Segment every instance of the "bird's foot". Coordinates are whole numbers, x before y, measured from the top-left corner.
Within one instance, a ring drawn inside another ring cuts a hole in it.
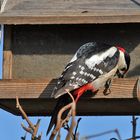
[[[110,90],[111,85],[111,81],[113,80],[109,79],[106,81],[104,92],[103,90],[103,94],[106,95],[107,95],[111,93],[111,88]]]

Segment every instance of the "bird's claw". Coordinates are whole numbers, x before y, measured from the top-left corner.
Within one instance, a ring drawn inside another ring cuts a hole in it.
[[[103,92],[104,95],[107,95],[111,93],[111,88],[110,90],[111,83],[111,79],[108,79],[106,82],[104,91]]]
[[[109,88],[105,88],[103,92],[103,93],[105,96],[111,93],[111,89]]]

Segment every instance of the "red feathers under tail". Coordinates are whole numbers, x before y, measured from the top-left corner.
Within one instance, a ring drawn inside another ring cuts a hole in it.
[[[82,94],[88,90],[92,90],[90,91],[95,92],[96,91],[90,83],[87,84],[81,87],[76,90],[75,90],[73,95],[76,96],[75,102],[76,101],[77,102],[82,95]]]

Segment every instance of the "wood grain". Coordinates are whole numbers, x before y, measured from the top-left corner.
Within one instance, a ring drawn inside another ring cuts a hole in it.
[[[57,80],[50,80],[42,79],[44,80],[39,79],[35,80],[21,80],[23,79],[16,80],[12,79],[14,80],[0,80],[0,99],[15,99],[16,95],[17,96],[22,99],[29,98],[33,99],[40,98],[46,99],[46,98],[50,99],[51,98],[50,95],[55,85],[56,81]],[[111,94],[110,94],[106,96],[103,94],[103,90],[101,88],[99,91],[96,95],[97,96],[94,96],[96,94],[87,93],[87,95],[82,98],[89,98],[89,96],[94,99],[109,98],[109,99],[113,98],[126,99],[126,98],[130,99],[137,98],[136,95],[137,97],[136,88],[137,90],[136,85],[137,79],[131,78],[130,79],[126,78],[127,79],[114,79],[111,89]],[[93,95],[94,97],[92,97]]]
[[[4,24],[65,24],[96,23],[119,23],[136,22],[140,22],[140,9],[138,4],[133,2],[134,1],[126,0],[123,1],[119,0],[115,1],[107,0],[109,1],[104,0],[100,1],[94,0],[93,1],[89,0],[64,0],[52,0],[54,1],[46,0],[42,0],[38,2],[37,0],[30,0],[26,1],[22,0],[8,0],[3,11],[1,12],[0,17],[0,22]]]
[[[50,94],[53,88],[56,81],[57,80],[46,80],[48,79],[40,80],[23,80],[19,79],[21,80],[1,80],[0,83],[0,108],[1,108],[16,115],[21,115],[18,109],[16,109],[16,96],[18,96],[21,104],[27,114],[31,116],[46,116],[51,115],[54,107],[56,103],[56,99],[50,98]],[[87,115],[85,116],[92,115],[133,115],[140,114],[140,103],[137,99],[136,90],[137,79],[115,79],[113,82],[111,89],[111,94],[107,95],[108,96],[103,95],[102,90],[101,90],[94,96],[90,93],[85,94],[79,101],[78,103],[77,110],[77,115]]]
[[[13,57],[11,47],[11,39],[12,41],[11,33],[12,35],[11,27],[9,26],[5,26],[4,33],[4,44],[3,59],[3,79],[12,79],[12,59]]]
[[[3,51],[3,79],[12,79],[12,52],[10,51]]]

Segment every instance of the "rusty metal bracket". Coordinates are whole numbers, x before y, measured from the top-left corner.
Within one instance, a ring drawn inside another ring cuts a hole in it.
[[[140,103],[140,76],[137,80],[136,89],[137,98]]]

